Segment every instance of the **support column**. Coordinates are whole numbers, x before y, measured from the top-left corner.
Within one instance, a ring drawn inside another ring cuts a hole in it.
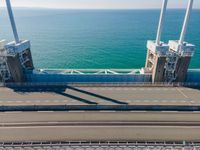
[[[193,4],[193,0],[189,0],[189,1],[186,13],[185,18],[182,29],[179,41],[179,44],[182,45],[185,39],[185,34],[186,34],[189,21],[191,12],[192,10]]]
[[[188,69],[190,64],[190,62],[195,50],[195,45],[185,42],[185,37],[187,30],[188,25],[191,13],[193,5],[193,0],[189,0],[185,16],[180,37],[180,39],[176,41],[169,41],[170,51],[171,52],[176,54],[177,56],[177,62],[174,67],[175,78],[174,82],[183,82],[186,80],[187,76]]]
[[[163,0],[162,8],[161,11],[159,23],[157,32],[156,43],[158,45],[160,45],[161,36],[163,28],[164,20],[166,12],[166,11],[168,0]]]
[[[168,0],[163,0],[160,16],[159,23],[158,27],[156,40],[148,41],[147,44],[147,54],[145,71],[147,71],[143,73],[147,73],[151,72],[152,76],[152,82],[155,83],[165,82],[164,76],[166,59],[166,55],[169,49],[169,46],[163,42],[161,40],[162,31],[163,29],[165,16],[168,2]]]
[[[20,42],[19,37],[18,35],[16,26],[13,14],[11,5],[10,0],[6,0],[6,3],[9,16],[11,25],[12,27],[13,32],[15,40],[15,42],[16,44]]]

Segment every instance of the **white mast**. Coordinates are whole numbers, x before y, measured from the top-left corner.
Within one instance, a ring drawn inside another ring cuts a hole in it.
[[[12,28],[15,40],[15,42],[16,44],[20,42],[19,37],[18,35],[16,26],[13,14],[11,5],[10,0],[6,0],[6,3],[9,16]]]
[[[179,44],[182,45],[185,39],[185,35],[187,31],[188,21],[189,23],[190,15],[192,10],[193,4],[193,0],[189,0],[187,9],[186,13],[185,18],[182,29],[179,41]]]
[[[158,45],[160,45],[161,35],[163,27],[165,15],[167,6],[168,0],[163,0],[163,1],[160,17],[159,24],[157,32],[156,43]]]

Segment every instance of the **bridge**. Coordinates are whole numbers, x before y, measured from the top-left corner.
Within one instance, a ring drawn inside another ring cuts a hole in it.
[[[168,0],[163,0],[161,12],[156,39],[147,42],[147,55],[145,67],[140,69],[40,69],[34,68],[34,64],[32,59],[30,41],[28,40],[20,40],[16,27],[10,0],[6,0],[8,12],[15,40],[12,42],[0,41],[0,118],[0,149],[92,149],[191,149],[200,149],[200,122],[199,118],[200,104],[200,69],[188,69],[190,62],[195,51],[195,46],[185,41],[185,36],[193,4],[193,0],[189,0],[180,38],[179,40],[171,41],[165,43],[161,41],[162,32]]]

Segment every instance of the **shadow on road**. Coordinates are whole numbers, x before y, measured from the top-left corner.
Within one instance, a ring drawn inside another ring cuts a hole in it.
[[[123,105],[124,104],[125,105],[129,103],[122,102],[114,99],[113,99],[100,95],[90,92],[80,89],[73,87],[67,87],[70,89],[81,93],[95,97],[100,99],[114,103]]]
[[[50,86],[46,87],[42,86],[26,87],[20,86],[18,87],[8,87],[10,88],[15,92],[22,94],[35,93],[53,93],[58,94],[63,96],[80,102],[83,103],[91,105],[98,105],[97,101],[96,103],[95,100],[97,98],[99,100],[110,102],[119,105],[127,105],[129,104],[118,100],[117,100],[101,95],[84,90],[80,88],[69,86],[59,86],[53,87],[55,86]],[[85,99],[82,97],[78,97],[78,95],[83,95],[90,96],[92,100]],[[74,91],[78,94],[70,94],[70,90],[73,91]]]

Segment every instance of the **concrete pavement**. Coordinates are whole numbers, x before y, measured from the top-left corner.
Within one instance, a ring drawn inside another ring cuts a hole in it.
[[[13,89],[5,88],[0,88],[0,105],[12,106],[29,105],[128,105],[187,105],[200,105],[200,90],[198,89],[187,88],[179,87],[70,87],[68,88],[18,88]]]
[[[135,141],[182,141],[200,141],[200,121],[199,112],[130,112],[27,112],[7,112],[5,113],[0,113],[0,141],[13,141],[11,142],[20,141]],[[116,122],[120,122],[120,124],[116,124]],[[61,125],[58,123],[62,123]]]

